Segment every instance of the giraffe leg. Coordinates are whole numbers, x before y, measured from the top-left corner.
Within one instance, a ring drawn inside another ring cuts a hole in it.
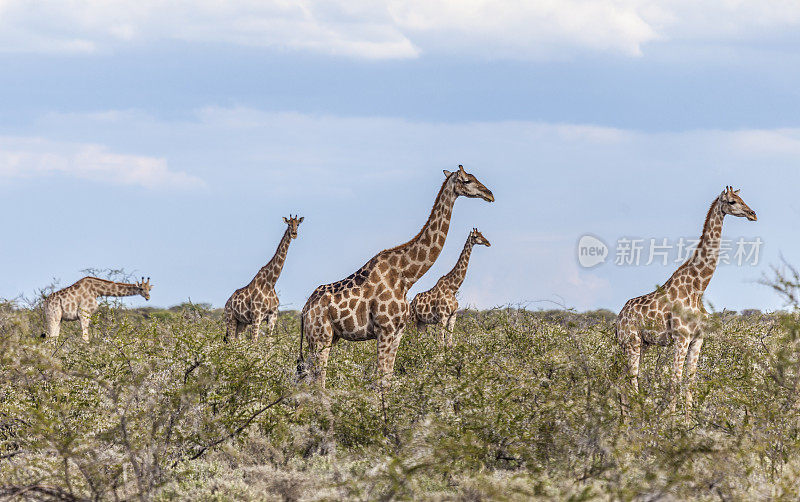
[[[327,369],[327,365],[331,349],[332,349],[332,342],[331,342],[318,350],[315,365],[315,379],[320,387],[324,389],[326,387]]]
[[[273,311],[268,315],[267,322],[267,331],[270,336],[273,335],[275,329],[277,318],[278,316],[277,311]]]
[[[82,333],[82,337],[85,342],[88,342],[90,338],[89,329],[90,321],[90,317],[88,313],[84,311],[79,311],[79,319],[81,327]]]
[[[669,403],[669,412],[671,416],[675,414],[677,402],[677,398],[682,380],[684,365],[688,350],[690,341],[690,336],[686,333],[680,333],[676,335],[675,344],[675,350],[672,368],[672,374],[668,393]]]
[[[450,341],[448,335],[448,330],[450,314],[446,309],[439,305],[435,305],[433,309],[433,313],[434,317],[438,319],[439,331],[441,342],[443,346],[450,346]]]
[[[689,345],[686,364],[686,375],[687,379],[686,386],[686,408],[685,412],[687,421],[689,419],[691,410],[693,403],[693,397],[692,392],[695,379],[698,361],[703,342],[703,338],[695,338]]]
[[[56,319],[52,320],[49,320],[47,324],[47,338],[58,339],[60,335],[60,322]]]
[[[235,339],[238,338],[239,332],[238,322],[232,314],[227,316],[226,325],[226,333],[223,339],[226,343],[231,338]]]
[[[252,323],[251,328],[251,339],[255,342],[259,341],[258,340],[261,322],[261,320],[262,319],[258,318]]]
[[[333,330],[330,322],[324,314],[313,320],[317,325],[312,324],[307,328],[308,332],[306,336],[309,347],[309,361],[308,365],[313,379],[321,388],[325,388],[326,382],[327,364],[331,348],[334,342]]]
[[[379,381],[381,388],[387,389],[390,387],[394,369],[394,365],[398,348],[403,335],[403,328],[396,329],[381,329],[376,341],[377,343],[377,355],[378,369],[380,374]]]
[[[446,345],[449,346],[448,341],[447,331],[448,323],[448,317],[441,317],[439,322],[440,328],[440,336],[442,345]]]
[[[623,419],[626,421],[630,414],[630,394],[638,394],[639,390],[638,379],[641,358],[642,346],[642,340],[638,333],[628,329],[618,329],[617,336],[620,341],[624,356],[628,383],[620,394]]]
[[[46,324],[46,337],[54,339],[58,339],[60,332],[60,324],[62,313],[60,308],[54,307],[48,307],[45,314]]]
[[[457,317],[454,312],[449,318],[447,324],[447,336],[446,345],[451,348],[452,345],[452,335],[454,330]]]

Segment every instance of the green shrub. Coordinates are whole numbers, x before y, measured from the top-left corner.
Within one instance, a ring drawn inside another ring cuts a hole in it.
[[[0,303],[0,493],[42,500],[125,499],[157,500],[460,499],[690,499],[797,498],[800,469],[799,405],[800,321],[795,313],[717,315],[700,359],[695,407],[689,420],[665,418],[662,408],[672,348],[650,349],[645,356],[638,398],[630,424],[621,423],[618,393],[623,367],[613,334],[613,312],[533,311],[515,308],[463,312],[451,348],[443,348],[436,334],[407,330],[400,348],[393,387],[381,394],[376,380],[374,343],[341,342],[332,349],[325,392],[295,381],[299,326],[297,312],[282,312],[274,336],[224,343],[220,312],[189,304],[171,310],[127,310],[114,304],[103,306],[94,317],[91,342],[83,343],[76,323],[64,323],[61,340],[41,340],[41,309]]]

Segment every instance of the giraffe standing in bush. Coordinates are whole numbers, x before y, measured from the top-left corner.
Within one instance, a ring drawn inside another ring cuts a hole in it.
[[[723,220],[725,215],[744,217],[751,221],[757,221],[756,213],[738,195],[738,190],[728,187],[713,201],[706,217],[701,238],[691,257],[660,287],[651,293],[629,300],[620,312],[616,322],[616,334],[625,356],[630,388],[622,392],[623,412],[627,415],[629,408],[627,392],[638,392],[638,375],[642,349],[651,344],[666,346],[674,343],[675,347],[670,385],[668,394],[670,414],[674,414],[677,400],[678,388],[681,383],[685,363],[687,376],[685,413],[688,419],[692,404],[691,387],[694,381],[699,356],[708,320],[708,315],[703,305],[703,294],[710,281],[718,262]]]
[[[490,202],[494,201],[493,193],[460,165],[457,172],[443,171],[446,178],[436,198],[428,220],[418,234],[405,244],[380,252],[353,274],[343,280],[316,288],[302,309],[301,320],[300,364],[298,369],[303,371],[302,350],[303,336],[307,339],[309,346],[309,367],[314,377],[324,388],[327,362],[332,345],[340,339],[355,341],[376,340],[378,370],[381,375],[381,386],[388,385],[393,371],[395,358],[409,312],[409,307],[406,295],[411,286],[432,266],[442,250],[449,227],[453,206],[458,196],[481,198]]]
[[[140,295],[149,301],[151,288],[150,277],[134,284],[115,282],[94,277],[85,277],[70,286],[55,292],[48,296],[44,302],[44,308],[46,327],[45,337],[59,337],[61,321],[80,321],[83,339],[89,342],[89,327],[91,316],[99,307],[97,297],[120,297]]]
[[[448,346],[452,345],[452,332],[455,326],[456,314],[459,306],[456,297],[456,293],[464,281],[473,246],[478,245],[491,246],[490,242],[474,227],[468,237],[461,253],[453,269],[439,279],[432,289],[416,294],[410,306],[411,312],[411,320],[416,323],[417,330],[431,324],[441,324],[441,330],[442,342]]]
[[[263,267],[258,272],[249,284],[235,291],[226,303],[224,310],[224,316],[226,323],[225,341],[232,337],[237,339],[246,325],[251,325],[251,337],[254,341],[258,339],[260,326],[266,318],[269,335],[273,332],[277,318],[279,302],[274,287],[281,273],[291,241],[298,236],[298,228],[304,217],[291,216],[283,219],[287,227],[275,253],[271,260]]]

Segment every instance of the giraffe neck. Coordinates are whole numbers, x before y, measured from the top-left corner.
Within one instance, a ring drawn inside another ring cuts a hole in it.
[[[429,217],[424,226],[416,236],[406,244],[395,249],[402,253],[402,274],[409,287],[427,272],[441,253],[449,228],[453,207],[457,197],[454,190],[454,185],[449,180],[455,175],[451,175],[443,184],[437,196]]]
[[[705,291],[718,264],[722,230],[724,217],[719,199],[717,199],[712,204],[707,214],[700,240],[694,252],[684,265],[686,271],[691,275],[699,278],[700,282],[699,292]]]
[[[287,255],[289,246],[292,239],[290,233],[288,226],[280,242],[272,259],[263,267],[259,271],[253,281],[262,286],[266,286],[273,287],[280,275]]]
[[[90,278],[91,285],[90,289],[95,296],[110,296],[117,297],[134,296],[140,294],[140,289],[137,284],[121,283],[94,278]]]
[[[453,289],[457,290],[462,284],[465,278],[471,254],[474,244],[469,237],[453,269],[444,276],[449,286]]]

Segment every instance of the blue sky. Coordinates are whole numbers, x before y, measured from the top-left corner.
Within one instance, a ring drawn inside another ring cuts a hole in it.
[[[757,266],[720,266],[705,296],[717,309],[780,308],[781,301],[756,281],[783,257],[800,265],[797,187],[800,181],[800,6],[780,1],[707,2],[630,0],[359,2],[172,2],[168,8],[152,0],[104,2],[29,2],[0,1],[0,208],[5,216],[5,237],[0,243],[0,297],[29,296],[55,279],[68,286],[87,268],[120,268],[153,278],[153,305],[169,305],[189,300],[220,305],[273,255],[289,212],[306,216],[277,287],[284,308],[300,308],[315,286],[345,277],[380,250],[407,241],[423,224],[446,170],[462,164],[493,190],[498,201],[458,200],[444,253],[411,294],[428,287],[451,268],[471,227],[478,227],[494,245],[474,252],[460,303],[480,307],[524,303],[532,307],[619,308],[629,298],[646,292],[669,277],[676,265],[615,266],[613,249],[618,238],[664,239],[697,238],[709,203],[727,185],[734,185],[759,216],[759,222],[726,219],[725,237],[763,240]],[[576,242],[589,232],[613,247],[607,262],[589,270],[578,266]]]

